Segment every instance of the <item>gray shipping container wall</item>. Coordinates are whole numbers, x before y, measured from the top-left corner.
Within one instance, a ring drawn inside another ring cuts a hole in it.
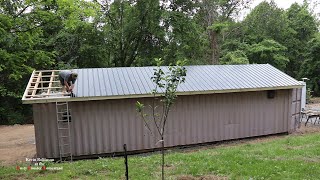
[[[291,120],[290,125],[292,126],[289,126],[290,132],[294,131],[300,125],[299,121],[300,121],[302,100],[302,89],[294,89],[292,90],[291,103],[292,101],[291,110]]]
[[[292,90],[277,90],[275,98],[271,99],[267,99],[267,91],[246,92],[217,94],[179,96],[171,111],[166,129],[165,146],[170,146],[185,145],[241,138],[287,132],[291,132],[296,126],[296,118],[299,117],[301,92],[297,93],[298,90]],[[71,127],[73,155],[77,156],[119,152],[123,152],[123,144],[126,144],[129,151],[150,149],[160,147],[160,143],[156,144],[159,139],[151,135],[149,131],[144,127],[144,123],[137,114],[135,108],[135,103],[138,100],[146,104],[152,104],[152,98],[142,98],[140,99],[127,99],[107,100],[80,102],[69,102],[72,118]],[[55,103],[47,103],[45,104],[34,104],[33,107],[36,141],[37,157],[54,158],[59,158]]]

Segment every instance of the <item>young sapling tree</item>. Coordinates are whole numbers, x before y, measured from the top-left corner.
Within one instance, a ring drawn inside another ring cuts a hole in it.
[[[178,61],[176,65],[173,66],[171,65],[167,67],[161,67],[162,60],[158,58],[157,63],[157,68],[153,70],[155,71],[151,78],[155,85],[154,89],[152,90],[153,100],[152,104],[147,105],[151,109],[150,113],[146,113],[145,109],[145,105],[138,101],[137,100],[136,107],[137,111],[141,117],[146,127],[152,135],[156,137],[157,134],[160,138],[157,143],[161,143],[162,165],[162,179],[164,179],[164,167],[165,163],[164,156],[164,138],[166,126],[168,120],[168,116],[170,109],[174,103],[177,97],[176,91],[179,85],[185,81],[186,73],[186,68],[184,67],[185,61]],[[152,127],[154,126],[156,132],[152,132]]]

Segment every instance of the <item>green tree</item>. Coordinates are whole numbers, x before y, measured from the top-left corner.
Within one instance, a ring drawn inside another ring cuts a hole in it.
[[[276,6],[273,0],[269,3],[265,1],[256,6],[245,18],[243,22],[243,26],[245,34],[245,41],[251,44],[260,42],[265,39],[272,39],[280,43],[283,43],[287,37],[288,23],[284,11]]]
[[[310,79],[307,84],[313,90],[316,95],[320,95],[320,33],[317,34],[308,42],[307,47],[308,50],[306,54],[306,59],[303,63],[300,70],[299,77],[300,78],[305,78],[305,77]]]
[[[304,60],[306,52],[308,51],[307,46],[308,41],[310,41],[313,36],[317,31],[317,25],[315,17],[311,13],[308,9],[309,5],[305,2],[302,6],[296,3],[292,4],[290,8],[286,12],[286,17],[287,15],[289,29],[286,33],[288,34],[287,38],[283,44],[287,47],[287,55],[290,60],[286,69],[286,72],[293,77],[297,77],[300,68]]]
[[[258,44],[268,39],[273,40],[280,44],[275,46],[279,49],[273,52],[273,61],[271,58],[270,61],[278,62],[273,64],[293,77],[297,77],[301,65],[304,60],[305,53],[307,52],[307,43],[317,30],[317,26],[315,18],[309,10],[307,1],[302,5],[294,4],[287,10],[285,11],[277,7],[274,1],[268,2],[264,1],[254,8],[242,23],[244,32],[242,40],[251,45]],[[254,60],[252,56],[247,54],[251,62],[256,63],[260,61],[266,62],[266,61],[258,57]],[[278,55],[274,53],[280,53]]]
[[[248,55],[250,63],[268,63],[276,67],[281,70],[284,70],[289,60],[285,55],[285,50],[286,52],[287,48],[274,40],[266,39],[262,41],[262,42],[251,45],[248,49]]]
[[[161,44],[163,36],[163,32],[160,26],[161,11],[160,10],[159,1],[149,1],[145,0],[139,1],[117,0],[113,2],[102,2],[94,1],[100,5],[101,16],[99,20],[99,25],[104,34],[104,45],[108,53],[107,57],[112,64],[112,66],[131,66],[137,64],[143,65],[151,63],[141,61],[141,59],[149,58],[153,59],[154,55],[159,53],[159,44]]]
[[[221,51],[220,64],[249,64],[249,60],[247,56],[249,47],[249,45],[244,42],[241,42],[239,36],[237,36],[238,32],[234,32],[228,32],[233,34],[234,35],[229,35],[229,39],[225,40],[221,47]]]
[[[169,7],[163,5],[162,9],[164,10],[162,14],[162,18],[163,26],[165,34],[163,43],[163,47],[162,56],[165,60],[165,64],[175,63],[176,59],[184,59],[193,64],[203,64],[207,63],[208,46],[208,42],[206,34],[202,26],[197,23],[198,20],[194,11],[195,8],[197,8],[197,4],[190,1],[176,1],[171,3]]]
[[[0,70],[1,74],[0,83],[0,124],[6,124],[21,123],[25,122],[26,118],[30,118],[31,113],[29,107],[23,106],[21,104],[21,100],[25,85],[30,75],[34,68],[46,68],[53,64],[53,60],[55,56],[54,52],[50,52],[43,50],[44,39],[42,37],[43,33],[39,27],[44,25],[39,17],[40,12],[34,8],[29,12],[25,11],[31,6],[36,7],[40,4],[36,1],[13,1],[7,0],[5,1],[1,1],[0,6]]]
[[[161,149],[162,153],[162,179],[164,180],[164,167],[165,163],[164,152],[164,138],[168,116],[170,109],[174,103],[177,97],[176,92],[179,85],[185,81],[186,71],[185,67],[183,67],[183,62],[178,61],[176,66],[169,66],[168,71],[163,69],[163,67],[160,67],[162,61],[158,60],[158,65],[157,69],[154,69],[154,74],[151,78],[155,84],[155,88],[152,90],[153,98],[153,104],[149,105],[151,109],[151,113],[147,114],[145,110],[145,105],[137,101],[136,106],[137,111],[141,117],[150,133],[156,137],[155,135],[160,136],[160,140],[159,141],[162,145]],[[151,126],[153,126],[156,128],[156,132],[152,132]],[[160,94],[160,98],[158,97]]]
[[[220,64],[225,64],[229,65],[234,64],[249,64],[249,60],[244,51],[238,50],[234,51],[232,51],[227,53],[226,55],[221,58],[220,59]]]
[[[199,11],[198,15],[200,20],[199,23],[206,29],[207,37],[209,42],[210,54],[210,64],[219,64],[220,50],[220,45],[224,42],[220,42],[225,38],[221,38],[221,34],[228,26],[230,21],[232,21],[239,13],[241,9],[246,8],[250,1],[251,0],[206,0],[202,1],[199,1]]]
[[[61,52],[56,50],[57,44],[52,42],[53,37],[57,36],[62,29],[74,29],[81,22],[88,22],[84,20],[85,14],[92,11],[88,11],[83,7],[89,7],[90,3],[82,0],[65,1],[63,0],[49,1],[27,0],[29,1],[20,0],[16,1],[10,0],[2,0],[0,4],[0,70],[1,74],[0,83],[1,104],[0,109],[0,124],[6,124],[23,123],[30,119],[31,113],[30,106],[21,104],[21,98],[31,73],[35,69],[51,69],[60,63]]]
[[[47,24],[42,29],[44,33],[44,37],[47,41],[46,46],[48,51],[52,51],[56,52],[55,67],[53,68],[68,67],[99,67],[104,66],[107,64],[105,56],[105,48],[101,47],[104,42],[102,33],[96,28],[97,22],[95,17],[97,17],[99,6],[95,3],[82,0],[72,0],[70,1],[58,0],[56,1],[49,1],[44,7],[40,8],[51,16],[51,17]],[[66,64],[63,66],[59,65]]]

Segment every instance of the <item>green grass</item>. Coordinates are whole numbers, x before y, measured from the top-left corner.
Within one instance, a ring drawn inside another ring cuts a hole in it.
[[[320,133],[297,136],[291,135],[265,142],[255,143],[248,142],[229,146],[204,148],[187,152],[168,152],[166,155],[166,179],[176,179],[180,176],[187,175],[197,177],[214,175],[215,176],[226,176],[231,179],[320,179]],[[88,160],[78,161],[71,163],[52,164],[48,165],[57,167],[62,166],[64,170],[58,171],[18,171],[13,167],[2,167],[0,170],[0,179],[92,179],[124,179],[124,159],[120,157],[118,158],[103,158],[96,160]],[[148,156],[129,156],[129,173],[130,179],[160,179],[160,154],[156,154]]]

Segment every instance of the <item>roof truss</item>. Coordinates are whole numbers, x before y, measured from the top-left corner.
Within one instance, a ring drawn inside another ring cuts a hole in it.
[[[63,93],[62,90],[58,76],[59,70],[43,70],[41,71],[33,71],[32,75],[31,76],[22,98],[23,101],[28,100],[36,100],[54,98],[70,98],[69,93]]]

